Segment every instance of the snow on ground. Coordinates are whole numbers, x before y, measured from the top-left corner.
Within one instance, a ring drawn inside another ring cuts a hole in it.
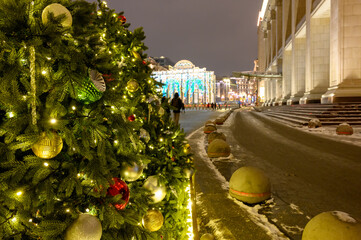
[[[251,219],[254,223],[262,228],[272,239],[283,240],[289,240],[274,224],[270,223],[266,216],[258,213],[261,207],[260,205],[248,206],[241,202],[228,195],[228,198],[234,201],[241,208],[248,213]],[[205,137],[199,139],[197,146],[197,149],[193,149],[198,152],[204,160],[206,160],[207,165],[213,170],[216,175],[217,179],[223,183],[222,188],[227,191],[229,190],[229,183],[213,164],[211,160],[208,156],[206,152],[206,147],[205,143],[206,143]],[[225,230],[217,224],[219,220],[213,218],[207,225],[213,228],[216,236],[220,236],[225,235],[221,232]],[[202,131],[203,127],[194,132],[190,134],[187,138],[188,139],[194,135],[197,131]],[[235,157],[232,155],[228,158],[232,159]],[[201,204],[201,202],[197,199],[197,203]],[[213,159],[213,161],[217,161],[217,159]]]
[[[308,128],[307,126],[303,126],[305,127],[299,128],[303,131],[309,132],[315,134],[328,138],[330,138],[336,141],[344,142],[352,144],[359,146],[361,146],[361,126],[352,126],[353,128],[354,133],[351,135],[338,135],[336,134],[336,130],[337,126],[323,126],[319,128]]]

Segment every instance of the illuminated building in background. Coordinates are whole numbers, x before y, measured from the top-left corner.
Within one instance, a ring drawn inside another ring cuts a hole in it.
[[[173,97],[174,93],[178,92],[180,97],[186,105],[187,104],[210,103],[215,102],[215,76],[213,71],[207,71],[206,68],[201,68],[197,67],[191,62],[187,60],[182,60],[173,65],[175,66],[166,70],[154,71],[152,77],[157,81],[163,84],[162,91],[163,96],[169,98]]]
[[[239,102],[247,104],[255,103],[257,95],[256,92],[256,81],[254,78],[240,77],[224,77],[221,79],[217,80],[216,86],[217,90],[216,99],[217,102]]]

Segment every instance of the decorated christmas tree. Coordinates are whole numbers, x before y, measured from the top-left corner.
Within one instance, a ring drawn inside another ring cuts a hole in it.
[[[55,239],[78,240],[121,239],[188,239],[189,195],[189,174],[192,168],[191,157],[182,131],[170,119],[164,109],[168,107],[167,101],[161,103],[158,91],[159,85],[151,77],[151,70],[145,59],[144,33],[141,28],[130,31],[123,13],[118,13],[108,8],[105,2],[94,4],[79,0],[0,0],[0,201],[0,239]]]

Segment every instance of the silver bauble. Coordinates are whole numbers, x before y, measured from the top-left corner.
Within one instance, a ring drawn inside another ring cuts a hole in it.
[[[133,162],[133,164],[124,163],[122,167],[121,174],[121,175],[124,180],[129,182],[138,180],[141,176],[143,172],[144,166],[135,162]]]
[[[100,240],[102,235],[102,227],[100,222],[97,217],[94,216],[89,214],[80,214],[78,218],[70,225],[66,231],[65,240]]]
[[[143,186],[154,194],[153,195],[152,197],[153,203],[157,203],[162,201],[165,197],[166,195],[166,188],[164,184],[160,183],[159,182],[158,178],[155,176],[151,176],[147,178]]]

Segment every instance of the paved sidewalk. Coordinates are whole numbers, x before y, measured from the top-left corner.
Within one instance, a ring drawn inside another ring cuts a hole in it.
[[[262,221],[265,221],[265,225],[270,224],[261,217],[250,213],[254,208],[247,206],[229,196],[228,191],[228,182],[219,172],[213,164],[211,159],[208,158],[206,152],[206,138],[202,127],[188,136],[188,140],[194,155],[194,162],[196,170],[195,177],[195,188],[197,196],[197,215],[198,219],[200,236],[206,232],[211,233],[215,236],[217,240],[225,239],[230,240],[258,240],[281,239],[288,239],[274,237],[274,233],[279,229],[272,229],[272,226],[263,226]],[[228,119],[225,125],[216,127],[221,131],[229,126],[232,120]],[[227,161],[227,158],[220,160]],[[235,158],[231,154],[230,158]]]

